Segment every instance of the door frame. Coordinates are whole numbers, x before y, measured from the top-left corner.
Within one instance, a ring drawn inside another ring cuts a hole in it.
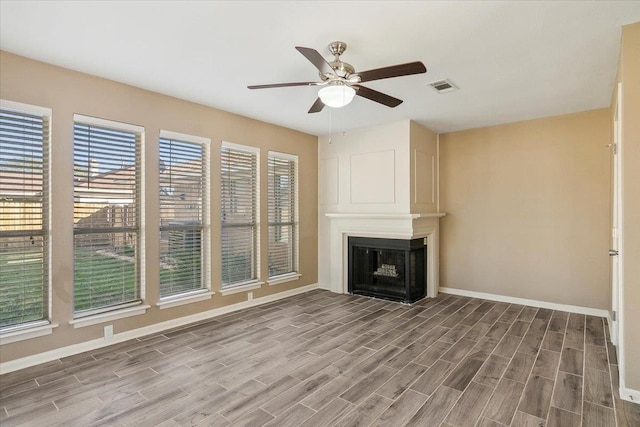
[[[613,183],[612,206],[612,236],[611,241],[613,249],[618,251],[618,256],[612,256],[611,269],[612,312],[615,312],[615,322],[612,315],[610,321],[610,335],[612,343],[616,346],[617,352],[620,380],[620,388],[624,389],[624,370],[625,366],[623,344],[624,346],[624,271],[623,267],[624,257],[623,207],[624,203],[623,196],[623,183],[622,179],[623,163],[622,112],[622,83],[618,82],[617,87],[613,118],[614,133],[613,150]]]

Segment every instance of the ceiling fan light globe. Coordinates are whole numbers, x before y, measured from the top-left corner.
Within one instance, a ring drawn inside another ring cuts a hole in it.
[[[330,85],[319,90],[318,95],[321,100],[326,106],[334,108],[340,108],[349,104],[354,98],[356,91],[352,87],[344,85]]]

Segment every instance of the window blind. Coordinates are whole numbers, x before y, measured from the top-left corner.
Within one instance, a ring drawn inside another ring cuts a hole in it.
[[[241,283],[257,279],[257,152],[227,147],[223,145],[221,152],[221,232],[222,288],[228,287]]]
[[[296,263],[297,237],[296,206],[296,160],[270,153],[268,157],[268,240],[269,251],[268,255],[269,277],[295,272],[297,268]]]
[[[203,162],[204,156],[203,146],[200,144],[164,138],[159,139],[160,171],[160,296],[165,297],[198,290],[203,288],[202,272],[204,231],[203,214],[205,203],[204,185],[205,173]]]
[[[47,221],[48,191],[47,178],[49,138],[49,121],[47,117],[2,109],[0,113],[0,313],[0,329],[48,320]]]
[[[74,128],[74,311],[80,316],[116,308],[120,305],[138,301],[140,297],[138,261],[140,218],[139,206],[141,133],[75,122]]]

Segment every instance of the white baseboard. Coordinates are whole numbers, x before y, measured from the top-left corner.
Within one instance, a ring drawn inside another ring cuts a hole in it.
[[[174,328],[205,320],[247,308],[279,300],[288,297],[308,292],[318,288],[318,283],[273,294],[267,296],[190,315],[162,322],[117,334],[108,339],[101,338],[88,341],[9,361],[0,363],[0,375],[11,372],[84,352],[94,350],[111,345]]]
[[[511,303],[516,304],[569,312],[574,313],[608,318],[609,314],[608,310],[579,306],[555,303],[507,296],[452,288],[440,287],[439,292],[448,294],[478,298],[494,301]]]
[[[620,397],[621,399],[634,403],[639,404],[640,402],[640,391],[632,389],[620,387],[619,391]]]

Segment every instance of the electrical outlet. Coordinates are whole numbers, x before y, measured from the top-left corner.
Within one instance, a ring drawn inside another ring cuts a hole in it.
[[[252,301],[253,299],[253,292],[249,291],[251,292],[248,292],[248,301]]]
[[[104,338],[106,339],[113,338],[114,333],[113,330],[113,325],[108,325],[104,327]]]

